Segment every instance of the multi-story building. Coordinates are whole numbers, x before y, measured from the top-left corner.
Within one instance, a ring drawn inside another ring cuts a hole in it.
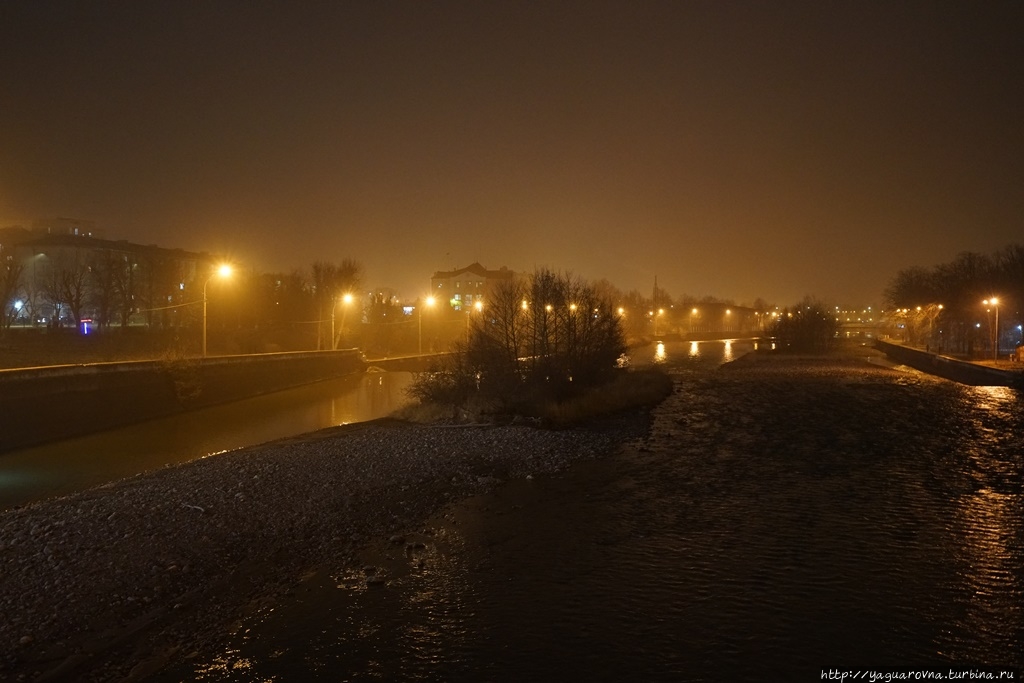
[[[431,279],[432,295],[439,305],[449,305],[453,311],[469,310],[478,302],[486,300],[489,294],[498,283],[513,280],[515,273],[504,266],[497,270],[488,270],[479,263],[475,262],[468,266],[457,270],[435,272]]]
[[[98,238],[91,222],[66,219],[34,223],[31,229],[17,226],[0,229],[0,309],[7,320],[17,324],[74,325],[89,318],[99,325],[145,323],[165,326],[177,324],[175,306],[186,306],[188,297],[195,298],[196,280],[216,261],[210,254]]]

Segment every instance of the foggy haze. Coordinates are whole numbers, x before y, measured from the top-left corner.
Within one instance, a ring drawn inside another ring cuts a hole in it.
[[[0,12],[0,227],[62,216],[94,221],[103,237],[224,254],[260,272],[307,269],[314,260],[353,257],[365,266],[367,284],[414,297],[427,289],[432,272],[470,264],[527,271],[543,266],[649,293],[654,281],[669,292],[789,305],[808,293],[843,306],[879,305],[886,282],[901,268],[949,261],[963,250],[985,253],[1020,239],[1022,207],[1021,83],[1024,79],[1024,11],[1019,3],[854,2],[256,3],[74,3],[5,2]]]

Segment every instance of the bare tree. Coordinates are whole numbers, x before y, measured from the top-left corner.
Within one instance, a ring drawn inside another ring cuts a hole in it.
[[[345,258],[338,264],[321,261],[314,262],[311,267],[314,296],[317,307],[318,333],[317,349],[335,348],[343,330],[335,329],[334,338],[324,332],[331,326],[327,322],[332,320],[340,297],[355,292],[361,284],[362,266],[352,258]]]
[[[419,379],[413,393],[421,398],[446,401],[470,399],[468,392],[475,392],[487,401],[513,408],[536,400],[561,399],[606,381],[615,370],[618,357],[627,350],[619,318],[611,300],[604,298],[582,280],[541,270],[534,273],[529,283],[509,282],[499,284],[491,294],[483,315],[475,319],[465,346],[457,346],[444,372]]]
[[[60,250],[53,256],[43,283],[43,298],[54,308],[52,325],[59,328],[62,324],[62,319],[65,312],[69,313],[77,327],[89,292],[90,270],[80,250],[76,248],[72,250]]]
[[[133,269],[124,271],[119,288],[121,295],[123,325],[127,326],[127,319],[131,314],[140,299],[146,308],[147,325],[151,328],[157,326],[164,328],[171,327],[171,304],[180,302],[182,293],[179,286],[184,280],[178,262],[165,254],[155,252],[146,255],[141,264],[141,274],[135,272],[135,264],[129,264]],[[190,318],[197,318],[196,306],[185,309]]]
[[[116,303],[115,273],[119,265],[119,259],[113,252],[103,251],[93,255],[91,260],[92,280],[91,303],[95,307],[98,319],[98,325],[102,328],[108,328]]]
[[[14,261],[13,256],[0,257],[0,310],[0,334],[6,332],[20,312],[16,301],[21,292],[21,276],[24,268],[23,264]]]
[[[127,329],[136,305],[136,299],[139,288],[138,274],[139,270],[134,258],[126,255],[113,265],[111,274],[114,298],[121,330]]]

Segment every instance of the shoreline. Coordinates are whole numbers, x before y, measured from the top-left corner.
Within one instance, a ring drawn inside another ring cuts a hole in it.
[[[420,426],[387,419],[325,430],[231,452],[133,477],[57,499],[0,512],[0,650],[0,676],[13,680],[141,680],[174,658],[196,652],[204,642],[215,642],[249,606],[287,591],[304,575],[325,565],[346,566],[356,561],[359,549],[375,539],[405,532],[453,502],[492,490],[504,480],[560,471],[575,462],[601,457],[646,431],[649,411],[633,411],[593,427],[549,432],[522,426]]]

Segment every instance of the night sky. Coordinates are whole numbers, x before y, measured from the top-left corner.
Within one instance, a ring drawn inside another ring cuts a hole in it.
[[[544,266],[650,294],[655,278],[668,292],[790,305],[808,293],[839,305],[880,305],[882,289],[900,268],[949,262],[961,251],[989,252],[1024,239],[1024,2],[726,2],[494,2],[224,2],[62,2],[7,0],[0,4],[0,227],[60,216],[94,221],[103,237],[227,254],[259,272],[307,269],[314,260],[358,259],[365,266],[367,287],[391,287],[407,298],[427,290],[432,272],[472,263],[528,271]]]

